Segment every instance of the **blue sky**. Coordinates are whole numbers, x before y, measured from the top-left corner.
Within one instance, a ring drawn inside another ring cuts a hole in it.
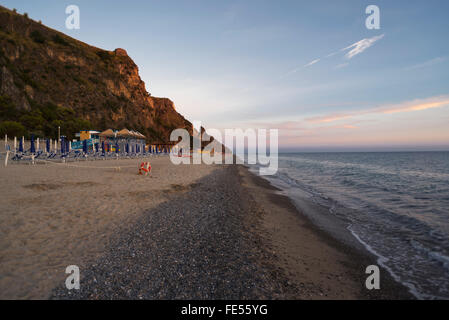
[[[141,76],[152,95],[168,97],[173,100],[178,110],[190,120],[200,120],[206,128],[280,128],[280,147],[294,149],[347,148],[449,149],[449,2],[444,0],[414,1],[352,0],[330,1],[114,1],[27,1],[0,1],[4,6],[28,13],[30,17],[89,44],[106,49],[124,48],[139,67]],[[81,13],[81,30],[66,30],[65,25],[65,7],[71,4],[79,5]],[[380,30],[368,30],[365,26],[365,8],[372,3],[380,8]]]

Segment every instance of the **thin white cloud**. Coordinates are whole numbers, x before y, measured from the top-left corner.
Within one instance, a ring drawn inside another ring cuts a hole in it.
[[[345,48],[341,49],[341,51],[345,51],[351,49],[350,51],[346,53],[345,58],[350,59],[359,54],[363,52],[370,47],[376,42],[384,37],[384,34],[381,35],[372,37],[373,38],[366,38],[359,41]]]
[[[281,79],[286,77],[299,71],[300,69],[309,67],[310,66],[320,61],[320,59],[318,58],[301,67],[298,67],[286,73],[285,75],[281,76]]]
[[[415,65],[405,68],[407,70],[411,70],[423,68],[432,66],[448,60],[449,56],[443,56],[441,57],[437,57],[433,59],[427,61],[423,63]]]
[[[338,51],[333,52],[325,56],[325,58],[329,58],[339,53],[340,52],[352,49],[344,55],[348,59],[350,59],[357,55],[361,53],[370,47],[377,41],[383,38],[384,34],[381,35],[370,38],[366,38],[359,41],[349,46]],[[323,59],[321,58],[317,58],[308,63],[301,67],[296,68],[291,70],[279,78],[281,79],[286,77],[299,71],[300,69],[309,67],[317,63]],[[343,63],[336,66],[337,69],[348,66],[348,63]]]
[[[349,65],[349,63],[341,63],[343,64],[339,64],[335,66],[335,69],[338,69],[343,68]]]
[[[332,57],[333,56],[339,53],[339,51],[335,51],[337,52],[333,52],[327,55],[326,58]]]
[[[304,67],[308,67],[320,61],[322,59],[319,58],[317,59],[316,59],[305,65],[304,66]]]

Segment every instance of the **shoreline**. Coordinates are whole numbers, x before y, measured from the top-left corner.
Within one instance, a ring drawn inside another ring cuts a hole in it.
[[[241,167],[239,173],[247,187],[255,201],[266,208],[265,213],[265,229],[268,233],[266,241],[271,242],[278,250],[280,265],[292,276],[292,280],[300,283],[309,282],[314,284],[323,282],[323,276],[327,278],[325,286],[329,286],[326,293],[321,288],[315,289],[309,299],[416,299],[405,286],[397,282],[384,267],[379,266],[381,282],[379,290],[366,290],[365,285],[366,276],[365,269],[368,265],[377,265],[377,257],[368,251],[364,246],[351,236],[347,229],[342,235],[341,230],[342,226],[336,226],[334,231],[321,227],[325,224],[329,226],[329,221],[312,221],[303,210],[321,210],[325,208],[302,199],[299,203],[280,193],[280,189],[272,185],[268,180],[256,175],[246,167]],[[307,254],[309,262],[300,258]],[[302,242],[307,242],[302,246],[298,244]]]

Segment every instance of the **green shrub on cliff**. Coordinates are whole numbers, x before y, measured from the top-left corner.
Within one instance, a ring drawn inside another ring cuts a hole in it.
[[[39,43],[43,43],[45,42],[45,38],[40,32],[36,30],[37,31],[33,31],[30,35],[30,36],[35,42]]]
[[[9,96],[0,96],[0,116],[1,130],[2,136],[7,133],[10,137],[17,136],[24,136],[28,138],[32,132],[37,137],[43,137],[56,138],[58,133],[58,127],[61,127],[61,133],[65,135],[70,139],[73,139],[75,134],[81,130],[87,130],[94,129],[93,125],[88,121],[77,117],[72,109],[67,107],[57,105],[51,102],[40,104],[29,98],[28,101],[31,107],[30,110],[18,110],[12,101]]]
[[[70,45],[64,38],[57,34],[55,35],[54,35],[52,39],[53,41],[54,42],[58,44],[66,46],[70,46]]]
[[[13,136],[20,137],[26,135],[26,130],[24,126],[20,123],[13,121],[5,121],[0,123],[0,136],[3,138],[6,133],[9,137],[15,137]]]
[[[0,96],[0,120],[13,119],[16,114],[16,112],[15,107],[10,98],[11,97],[5,96]]]

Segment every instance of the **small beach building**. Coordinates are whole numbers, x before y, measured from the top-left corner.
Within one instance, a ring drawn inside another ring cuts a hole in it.
[[[83,144],[87,144],[87,146],[88,150],[93,151],[95,150],[95,145],[100,143],[100,132],[98,131],[88,130],[90,131],[79,131],[81,132],[75,134],[75,137],[79,138],[79,141],[74,141],[70,143],[71,150],[72,149],[78,150],[83,149]]]
[[[98,140],[99,142],[100,136],[99,137],[100,132],[99,131],[95,131],[92,130],[88,131],[81,131],[74,136],[79,137],[79,140],[82,141],[90,139]]]
[[[102,145],[104,141],[105,148],[107,152],[115,152],[117,144],[119,148],[118,152],[135,153],[142,153],[144,149],[145,145],[145,141],[146,137],[142,134],[136,131],[129,130],[125,128],[117,132],[111,129],[109,129],[104,131],[99,134],[101,143]]]

